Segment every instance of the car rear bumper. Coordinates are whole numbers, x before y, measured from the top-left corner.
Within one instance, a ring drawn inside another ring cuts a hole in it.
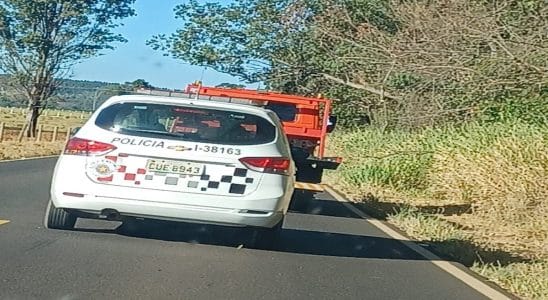
[[[233,209],[166,203],[117,198],[90,196],[86,195],[83,197],[64,196],[51,198],[56,207],[76,210],[98,215],[105,210],[115,210],[122,216],[128,216],[167,220],[215,224],[234,226],[274,227],[283,217],[284,211],[265,211],[238,209]]]

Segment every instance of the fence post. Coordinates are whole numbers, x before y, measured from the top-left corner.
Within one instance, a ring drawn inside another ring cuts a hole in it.
[[[28,124],[26,123],[25,123],[22,128],[18,136],[17,141],[20,142],[22,141],[24,133],[27,128]]]
[[[58,130],[58,126],[55,126],[53,130],[51,142],[55,142],[57,140]]]
[[[37,131],[36,141],[39,142],[41,141],[43,129],[43,124],[40,124],[38,127],[38,133]]]
[[[72,130],[72,129],[73,128],[69,127],[68,126],[67,131],[65,142],[66,143],[68,142],[70,138],[70,134]]]
[[[4,141],[3,140],[4,130],[5,125],[2,121],[2,123],[0,123],[0,142]]]

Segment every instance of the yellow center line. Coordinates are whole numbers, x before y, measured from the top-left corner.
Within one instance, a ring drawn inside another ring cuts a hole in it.
[[[6,224],[10,222],[9,220],[1,220],[0,218],[0,225],[2,225]]]

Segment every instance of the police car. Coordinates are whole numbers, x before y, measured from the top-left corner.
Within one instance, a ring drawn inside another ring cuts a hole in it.
[[[136,95],[115,96],[106,101],[69,140],[55,167],[51,188],[51,196],[45,216],[46,228],[72,229],[78,217],[120,220],[133,217],[263,228],[279,228],[287,211],[293,190],[295,167],[290,155],[290,147],[279,119],[275,113],[264,108],[247,105],[192,99]]]

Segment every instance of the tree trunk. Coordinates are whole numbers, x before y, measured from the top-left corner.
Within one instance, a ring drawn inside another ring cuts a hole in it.
[[[36,133],[38,118],[40,114],[40,107],[39,103],[31,103],[29,106],[26,119],[27,125],[26,136],[32,138],[36,137]]]

